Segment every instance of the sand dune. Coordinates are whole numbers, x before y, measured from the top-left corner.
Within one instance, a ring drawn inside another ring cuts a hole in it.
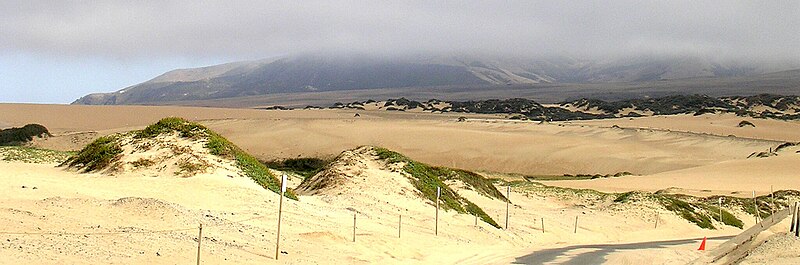
[[[660,229],[653,229],[653,212],[613,211],[575,206],[575,202],[549,198],[523,196],[519,189],[512,194],[511,228],[503,231],[481,223],[476,227],[472,216],[443,211],[440,217],[439,236],[433,236],[433,220],[435,209],[432,205],[406,201],[382,201],[380,193],[360,193],[346,200],[333,200],[317,196],[301,196],[300,201],[285,200],[282,233],[282,249],[288,252],[277,262],[272,259],[278,195],[259,187],[249,179],[206,175],[189,178],[151,177],[124,174],[114,177],[98,174],[77,174],[47,165],[0,162],[0,190],[5,196],[0,201],[0,220],[5,232],[53,233],[49,234],[0,234],[0,254],[7,258],[2,263],[80,263],[171,264],[192,261],[195,255],[197,224],[204,223],[203,262],[210,264],[236,263],[241,264],[368,264],[377,262],[391,264],[481,264],[507,263],[534,250],[581,243],[646,241],[655,238],[679,238],[687,236],[731,234],[739,229],[730,228],[714,231],[703,230],[681,218],[664,213],[660,218]],[[502,220],[506,204],[463,189],[462,194],[480,205],[494,218]],[[682,255],[686,258],[696,255],[688,245],[684,248],[658,252],[664,262]],[[358,211],[356,243],[351,242],[353,215],[352,208]],[[587,221],[581,224],[579,234],[572,234],[572,223],[576,215]],[[397,238],[397,224],[400,214],[404,215],[402,238]],[[547,220],[547,232],[542,235],[539,218]],[[378,181],[378,187],[392,187]],[[376,207],[383,203],[390,207]]]
[[[366,181],[338,193],[301,195],[299,201],[286,200],[281,248],[287,251],[278,262],[272,260],[278,196],[246,178],[206,174],[186,178],[150,176],[128,172],[111,175],[93,173],[79,174],[48,165],[0,161],[0,226],[5,227],[0,235],[0,255],[7,258],[0,263],[79,263],[170,264],[194,261],[197,224],[206,224],[203,240],[204,262],[210,264],[241,263],[338,264],[504,264],[538,250],[581,244],[651,241],[737,234],[740,229],[726,226],[720,230],[704,230],[671,213],[646,205],[625,207],[594,204],[581,197],[542,196],[519,187],[512,189],[509,230],[500,230],[480,222],[475,226],[473,216],[447,211],[440,216],[440,236],[433,236],[434,206],[408,197],[390,196],[378,191],[403,186],[368,162],[352,170],[381,177],[370,190]],[[754,152],[768,151],[784,141],[797,139],[798,123],[755,120],[756,128],[737,128],[738,116],[679,116],[540,124],[505,120],[502,115],[467,115],[467,122],[455,122],[459,115],[376,111],[360,111],[361,117],[353,117],[354,111],[334,110],[292,111],[130,106],[75,106],[0,104],[0,123],[14,126],[41,122],[59,136],[33,144],[68,147],[98,136],[143,127],[165,116],[180,116],[199,121],[258,157],[268,159],[304,156],[336,156],[342,151],[365,145],[384,146],[426,163],[474,170],[529,174],[600,173],[633,172],[636,176],[583,181],[555,181],[547,184],[613,191],[644,190],[654,191],[674,187],[683,192],[703,195],[738,192],[745,197],[753,189],[763,194],[772,184],[776,190],[800,186],[793,174],[800,171],[799,155],[792,149],[767,158],[746,158]],[[696,246],[684,245],[648,250],[652,263],[667,263],[697,258]],[[459,193],[485,210],[499,224],[505,220],[506,203],[460,188]],[[642,261],[642,256],[614,253],[608,259],[623,262]],[[358,218],[356,243],[351,242],[354,209]],[[403,215],[403,238],[396,238],[399,215]],[[579,217],[578,233],[572,232],[575,215]],[[541,218],[547,222],[547,232],[542,233]],[[752,225],[750,218],[742,218],[746,225]],[[658,217],[659,229],[652,226]],[[564,256],[552,262],[564,262]]]
[[[597,127],[604,124],[552,124],[538,125],[534,123],[503,121],[502,116],[480,115],[465,115],[473,119],[462,123],[455,122],[455,114],[408,113],[381,111],[360,111],[362,117],[352,118],[354,111],[329,110],[264,111],[258,110],[175,107],[115,106],[79,106],[0,104],[0,121],[15,125],[33,122],[42,123],[57,134],[76,131],[99,131],[99,135],[142,127],[166,116],[179,116],[199,121],[222,134],[243,148],[262,159],[290,158],[300,156],[334,156],[345,150],[362,145],[384,146],[424,162],[473,170],[535,174],[610,174],[626,171],[636,174],[650,174],[711,164],[745,157],[756,151],[763,151],[777,145],[779,141],[748,139],[656,130],[625,130]],[[608,123],[629,122],[632,127],[644,127],[658,121],[664,124],[681,124],[686,121],[721,119],[720,126],[728,130],[754,129],[750,136],[767,139],[775,131],[800,131],[800,124],[784,122],[756,122],[765,125],[754,128],[738,128],[729,116],[709,117],[672,116],[668,118],[649,118],[602,121]]]
[[[588,188],[611,192],[621,192],[635,190],[656,191],[669,188],[678,188],[672,192],[705,196],[721,194],[745,197],[751,196],[753,190],[758,195],[768,194],[770,189],[779,190],[797,189],[800,185],[800,154],[792,153],[787,153],[775,157],[743,159],[726,161],[710,165],[659,173],[652,175],[576,181],[559,181],[547,182],[551,185],[578,188]]]

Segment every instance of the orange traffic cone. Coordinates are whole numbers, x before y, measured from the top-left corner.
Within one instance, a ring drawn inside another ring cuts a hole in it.
[[[697,249],[700,251],[704,251],[705,249],[706,242],[707,238],[705,237],[704,237],[699,248]]]

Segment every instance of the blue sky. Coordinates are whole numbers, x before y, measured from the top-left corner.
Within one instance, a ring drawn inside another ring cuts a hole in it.
[[[225,62],[224,60],[192,60],[180,58],[170,58],[138,60],[117,60],[104,58],[80,57],[66,57],[21,53],[19,54],[3,54],[0,59],[0,102],[13,103],[69,103],[76,99],[89,93],[113,91],[148,80],[167,71],[179,68],[195,67]]]

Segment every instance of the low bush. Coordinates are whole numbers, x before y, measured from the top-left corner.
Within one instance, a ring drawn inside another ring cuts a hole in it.
[[[749,121],[744,120],[742,121],[738,124],[738,127],[744,127],[748,126],[752,127],[756,127],[753,123]]]
[[[467,186],[471,187],[481,194],[507,201],[507,200],[494,186],[491,181],[477,174],[470,172],[439,167],[433,167],[426,164],[414,161],[398,153],[382,148],[375,148],[379,158],[385,161],[389,164],[398,163],[405,163],[403,169],[408,175],[412,185],[420,191],[424,197],[433,202],[436,202],[436,197],[437,187],[441,187],[441,193],[440,200],[444,209],[451,209],[461,213],[467,213],[478,216],[483,221],[495,227],[500,228],[500,226],[478,206],[461,196],[442,181],[457,179],[463,181]]]
[[[281,160],[263,161],[262,163],[269,168],[277,170],[291,172],[299,175],[305,178],[310,177],[323,170],[331,161],[330,159],[312,158],[291,158],[289,159]]]
[[[108,166],[113,162],[118,159],[123,150],[117,142],[117,136],[103,136],[90,143],[75,155],[63,163],[71,167],[80,168],[87,172],[99,170]]]
[[[41,125],[37,124],[29,124],[19,128],[12,128],[0,130],[0,146],[19,145],[33,140],[33,137],[51,136],[47,128]]]

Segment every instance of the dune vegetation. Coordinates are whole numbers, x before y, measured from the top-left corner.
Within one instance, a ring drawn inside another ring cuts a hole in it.
[[[388,164],[403,163],[403,170],[407,173],[412,184],[416,188],[422,193],[424,197],[431,201],[436,202],[437,187],[441,187],[441,193],[440,200],[444,209],[451,209],[461,213],[467,213],[478,216],[485,222],[495,227],[501,227],[478,206],[460,195],[446,184],[445,181],[457,180],[462,182],[468,187],[485,196],[499,199],[503,201],[509,200],[497,190],[491,181],[475,173],[462,170],[431,166],[426,164],[415,161],[399,153],[383,148],[375,148],[379,158]]]
[[[147,139],[157,137],[163,134],[170,134],[177,133],[180,137],[205,142],[205,146],[211,154],[235,161],[236,166],[247,176],[264,188],[280,194],[280,180],[269,172],[268,168],[257,159],[215,132],[200,124],[176,117],[163,118],[156,123],[149,126],[142,130],[98,138],[62,164],[88,172],[96,171],[106,168],[119,158],[123,150],[119,142],[120,137],[129,136],[135,139]],[[293,190],[287,189],[285,196],[294,199],[298,199]],[[181,168],[192,172],[193,168],[186,166]]]
[[[51,150],[22,146],[0,146],[0,160],[7,161],[15,161],[27,163],[61,163],[75,154],[74,152],[70,152]]]
[[[20,145],[30,141],[35,137],[50,136],[50,133],[46,127],[42,125],[36,124],[29,124],[19,128],[0,129],[0,146]]]
[[[538,182],[526,181],[511,181],[504,184],[513,186],[538,196],[554,197],[568,200],[575,199],[586,200],[591,206],[604,207],[623,206],[634,203],[648,203],[669,211],[686,220],[702,228],[715,230],[714,221],[742,229],[745,224],[732,211],[742,212],[754,216],[758,214],[763,219],[769,217],[773,210],[787,208],[790,202],[800,198],[800,192],[792,190],[774,192],[774,201],[771,194],[755,197],[758,204],[756,208],[752,198],[743,198],[728,196],[697,197],[688,195],[659,192],[652,193],[639,191],[620,193],[606,193],[594,190],[566,188],[545,185]],[[719,198],[722,198],[722,207],[720,212],[719,203]]]

